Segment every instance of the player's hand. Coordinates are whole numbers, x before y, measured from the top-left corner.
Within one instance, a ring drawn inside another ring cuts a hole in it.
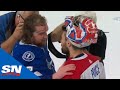
[[[69,71],[77,69],[75,68],[77,67],[73,64],[67,64],[69,65],[61,66],[55,74],[53,74],[53,79],[61,79],[65,76],[68,75],[72,75],[73,73]]]
[[[62,33],[63,32],[62,27],[64,24],[63,22],[62,24],[58,25],[51,33],[51,41],[54,42],[60,42]]]
[[[23,24],[22,22],[18,24],[15,29],[14,33],[12,35],[16,40],[20,40],[23,34],[23,28],[24,22]]]

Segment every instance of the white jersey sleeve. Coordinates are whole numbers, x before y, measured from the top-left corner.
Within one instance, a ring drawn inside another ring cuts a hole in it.
[[[86,69],[81,75],[80,79],[105,79],[106,78],[105,74],[105,70],[103,64],[97,60],[96,62],[95,62]]]
[[[99,62],[101,63],[99,63],[101,72],[100,75],[100,79],[106,79],[105,69],[103,63]]]

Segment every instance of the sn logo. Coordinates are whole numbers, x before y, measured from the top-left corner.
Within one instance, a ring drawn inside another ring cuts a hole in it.
[[[3,66],[1,71],[3,76],[5,75],[9,75],[20,76],[21,71],[22,67],[22,65],[16,66],[18,65],[5,65]]]

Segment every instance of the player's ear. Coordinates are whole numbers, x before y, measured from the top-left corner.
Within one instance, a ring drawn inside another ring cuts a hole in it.
[[[73,46],[72,45],[69,39],[67,39],[66,42],[67,46],[69,47]]]

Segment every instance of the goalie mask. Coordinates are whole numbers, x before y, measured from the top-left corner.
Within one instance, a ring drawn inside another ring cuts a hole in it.
[[[70,41],[73,45],[79,48],[87,47],[88,46],[92,44],[92,43],[96,43],[97,41],[98,33],[97,35],[98,31],[97,27],[96,25],[92,19],[88,18],[86,18],[81,21],[79,21],[79,17],[76,21],[73,16],[68,16],[65,18],[64,29],[68,31],[67,32],[66,36]]]

